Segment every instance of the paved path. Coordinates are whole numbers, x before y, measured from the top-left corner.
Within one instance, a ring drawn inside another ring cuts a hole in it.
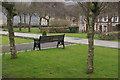
[[[120,42],[112,41],[96,40],[94,40],[94,45],[99,46],[106,47],[115,48],[119,48],[120,50],[120,46],[117,45],[120,44]],[[87,46],[88,42],[88,39],[77,38],[71,37],[65,37],[65,42],[68,42],[78,44],[86,44]],[[15,36],[22,37],[35,38],[40,38],[38,37],[42,34],[37,34],[23,33],[15,32]],[[1,34],[7,35],[9,33],[6,31],[0,31],[0,35]]]
[[[36,34],[26,33],[14,32],[15,36],[19,37],[23,37],[34,38],[40,38],[38,37],[42,34]],[[4,35],[8,35],[8,32],[6,31],[0,31],[0,34]]]
[[[97,46],[105,47],[116,48],[120,49],[120,45],[119,47],[120,43],[120,42],[115,41],[111,41],[99,40],[94,40],[94,45]],[[65,40],[66,42],[70,42],[78,44],[84,44],[88,45],[88,39],[76,38],[70,37],[66,37]]]
[[[21,44],[16,44],[16,49],[17,51],[26,50],[33,50],[34,43],[23,43]],[[53,42],[49,43],[45,43],[41,44],[41,49],[55,48],[56,48],[57,44],[57,42]],[[2,48],[3,53],[5,51],[9,51],[10,49],[10,45],[3,45]],[[70,45],[74,45],[76,43],[65,42],[65,46]],[[58,46],[61,48],[62,48],[62,46]],[[38,48],[37,47],[37,49],[38,49]]]

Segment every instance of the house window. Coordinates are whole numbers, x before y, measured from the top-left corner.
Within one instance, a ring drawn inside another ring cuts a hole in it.
[[[107,20],[108,22],[108,17],[107,16],[105,17],[104,18],[105,23]]]
[[[98,22],[102,22],[102,17],[99,17]]]
[[[114,22],[118,22],[118,19],[116,15],[114,18]]]

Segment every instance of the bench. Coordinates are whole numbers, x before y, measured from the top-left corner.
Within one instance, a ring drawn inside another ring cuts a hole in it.
[[[58,49],[59,45],[63,45],[63,50],[65,47],[64,43],[64,39],[65,33],[64,35],[60,35],[46,36],[40,36],[39,39],[34,38],[34,45],[33,49],[34,51],[36,47],[40,49],[38,50],[41,50],[41,43],[53,42],[57,42],[57,47]]]

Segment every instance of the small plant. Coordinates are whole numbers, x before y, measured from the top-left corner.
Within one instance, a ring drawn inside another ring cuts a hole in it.
[[[47,36],[47,35],[46,31],[43,31],[42,34],[42,36]]]
[[[70,28],[69,26],[70,33],[78,33],[79,31],[79,27],[77,26],[71,26]]]
[[[29,50],[25,49],[25,53],[26,52]]]
[[[2,54],[4,58],[5,55],[5,52]]]
[[[3,31],[8,31],[5,29],[3,29]]]
[[[56,29],[53,29],[53,33],[57,33]]]

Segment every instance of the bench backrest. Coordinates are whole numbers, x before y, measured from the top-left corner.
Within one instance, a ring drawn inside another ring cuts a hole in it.
[[[64,40],[64,35],[56,35],[52,36],[40,36],[40,41],[41,43],[50,42],[60,41]]]

